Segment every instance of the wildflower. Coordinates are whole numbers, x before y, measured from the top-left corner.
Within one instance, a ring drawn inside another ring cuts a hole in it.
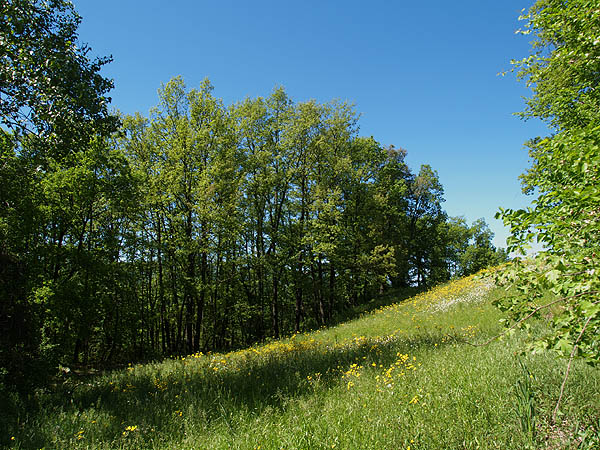
[[[131,432],[135,432],[138,428],[138,426],[137,425],[133,425],[131,426],[127,426],[121,435],[126,436]]]

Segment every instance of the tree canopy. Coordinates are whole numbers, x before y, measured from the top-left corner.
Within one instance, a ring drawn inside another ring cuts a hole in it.
[[[3,19],[0,24],[0,119],[2,124],[17,133],[33,133],[44,137],[46,141],[68,145],[88,139],[90,130],[88,124],[93,124],[96,132],[103,129],[109,132],[114,129],[115,121],[106,113],[110,99],[106,95],[112,88],[112,82],[99,74],[101,67],[109,62],[110,58],[88,59],[90,48],[79,43],[77,31],[81,18],[76,14],[71,3],[63,0],[38,1],[26,0],[8,0],[1,3],[0,12]]]

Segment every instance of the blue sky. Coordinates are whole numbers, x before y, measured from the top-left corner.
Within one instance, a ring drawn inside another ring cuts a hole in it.
[[[143,2],[128,0],[75,0],[74,5],[83,18],[79,38],[91,46],[93,56],[113,55],[114,61],[103,69],[103,74],[115,80],[112,106],[126,113],[140,112],[145,115],[157,102],[157,87],[180,74],[190,88],[196,87],[208,76],[215,88],[214,94],[228,104],[248,97],[267,96],[275,86],[283,85],[296,102],[312,99],[323,102],[336,98],[353,102],[361,116],[359,134],[407,149],[409,166],[416,172],[421,164],[429,164],[438,172],[445,191],[445,209],[452,216],[465,216],[469,223],[483,216],[496,235],[495,245],[504,246],[508,232],[493,216],[499,207],[524,207],[532,198],[521,195],[518,177],[529,165],[524,143],[527,139],[548,133],[544,124],[535,120],[524,122],[512,114],[523,109],[528,90],[512,75],[498,76],[511,67],[510,60],[525,57],[529,51],[529,38],[514,33],[523,24],[517,20],[522,9],[531,6],[532,0],[389,1],[261,1],[148,0]]]

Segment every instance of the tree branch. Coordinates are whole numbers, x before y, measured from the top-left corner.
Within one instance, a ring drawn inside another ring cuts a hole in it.
[[[564,389],[568,378],[572,362],[574,358],[576,351],[578,347],[578,343],[581,339],[585,331],[587,326],[591,320],[593,315],[588,318],[583,327],[579,335],[574,344],[569,360],[564,378],[561,387],[560,394],[553,412],[552,417],[552,423],[556,423],[556,416],[558,412],[558,409],[564,393]]]
[[[580,297],[585,295],[598,293],[598,291],[587,291],[572,296],[560,298],[537,308],[525,317],[516,322],[510,327],[501,333],[480,344],[476,344],[466,341],[465,342],[471,346],[480,347],[485,346],[497,339],[503,336],[523,322],[530,318],[535,314],[541,310],[560,302]]]

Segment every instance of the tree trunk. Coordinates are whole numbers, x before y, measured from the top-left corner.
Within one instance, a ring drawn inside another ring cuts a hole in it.
[[[318,286],[319,312],[321,325],[326,325],[326,315],[324,301],[323,276],[322,257],[319,253],[317,264]]]
[[[335,309],[335,270],[334,265],[331,260],[329,263],[329,301],[328,320],[332,320]]]
[[[278,297],[279,279],[279,274],[274,272],[273,277],[273,289],[272,312],[272,322],[273,338],[278,339],[280,334],[279,325],[279,301]]]

